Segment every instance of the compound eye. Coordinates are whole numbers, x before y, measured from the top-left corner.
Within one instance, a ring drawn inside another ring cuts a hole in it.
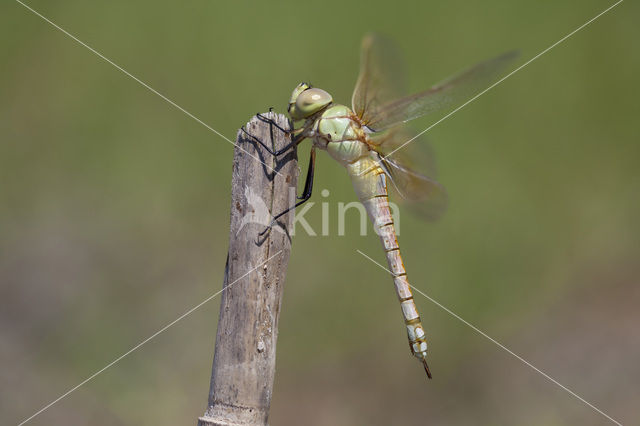
[[[305,117],[307,117],[319,111],[332,102],[332,98],[330,94],[323,90],[318,88],[311,88],[301,92],[296,101],[295,105],[299,113]]]

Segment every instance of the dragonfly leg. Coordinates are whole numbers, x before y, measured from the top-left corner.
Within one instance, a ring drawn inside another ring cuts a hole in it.
[[[256,117],[261,121],[267,123],[268,123],[272,126],[277,128],[283,132],[283,133],[288,134],[291,132],[281,127],[272,119],[265,116],[260,113],[256,113]],[[269,109],[270,113],[273,109],[273,107],[270,107]]]
[[[275,224],[278,219],[293,209],[294,209],[304,203],[310,199],[312,194],[314,177],[315,165],[315,147],[311,148],[308,170],[302,195],[295,197],[299,200],[294,204],[278,214],[274,216],[269,226],[263,231],[258,235],[262,236],[272,228]]]
[[[284,147],[278,150],[274,150],[259,139],[247,132],[243,125],[241,129],[243,133],[256,142],[268,151],[272,156],[278,157],[289,150],[291,148],[298,145],[304,138],[300,135],[296,135],[296,137],[292,138],[292,141]],[[273,140],[273,133],[271,137]]]

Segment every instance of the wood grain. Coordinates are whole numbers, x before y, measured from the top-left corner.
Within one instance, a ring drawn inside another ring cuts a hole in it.
[[[295,150],[290,150],[277,159],[240,130],[237,136],[233,164],[229,248],[219,317],[207,410],[197,424],[201,426],[267,425],[274,380],[279,315],[291,243],[288,230],[293,222],[293,211],[282,217],[272,231],[260,237],[271,216],[264,218],[265,206],[274,216],[295,202],[295,190],[299,172]],[[245,127],[250,134],[271,146],[272,135],[275,149],[283,148],[291,139],[280,130],[254,117]],[[285,116],[270,112],[263,115],[276,121],[281,128],[289,129],[289,123]]]

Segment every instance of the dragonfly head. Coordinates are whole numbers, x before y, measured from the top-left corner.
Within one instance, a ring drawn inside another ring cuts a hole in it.
[[[332,98],[330,94],[323,90],[318,88],[313,88],[309,83],[300,83],[293,91],[288,108],[288,112],[293,120],[299,120],[307,118],[323,109],[332,102]]]

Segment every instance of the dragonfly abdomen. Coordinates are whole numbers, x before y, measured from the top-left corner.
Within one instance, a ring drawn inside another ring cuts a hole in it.
[[[386,181],[386,173],[369,157],[363,157],[351,166],[347,167],[359,199],[365,207],[376,232],[380,237],[386,256],[390,272],[392,273],[397,296],[400,302],[412,354],[422,361],[430,378],[430,373],[426,364],[427,345],[425,333],[415,304],[401,255],[389,202]]]

